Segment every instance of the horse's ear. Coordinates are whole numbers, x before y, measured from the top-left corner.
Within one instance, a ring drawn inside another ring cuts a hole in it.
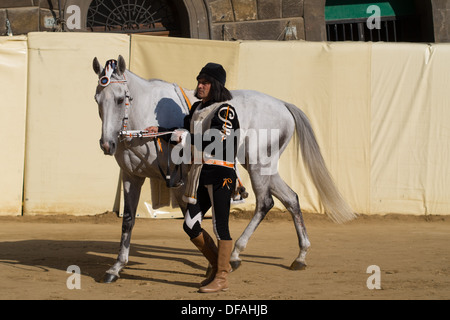
[[[126,64],[125,59],[121,56],[123,55],[119,55],[118,60],[118,68],[116,70],[119,75],[123,75],[126,70]]]
[[[96,74],[100,76],[100,74],[101,74],[103,70],[96,56],[93,60],[93,69]]]

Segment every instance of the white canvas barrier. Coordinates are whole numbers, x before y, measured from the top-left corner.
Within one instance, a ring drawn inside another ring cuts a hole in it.
[[[24,189],[25,191],[24,214],[70,214],[81,215],[102,213],[113,208],[119,177],[119,169],[113,157],[105,157],[99,147],[99,141],[101,133],[101,124],[94,96],[98,78],[92,69],[92,60],[96,56],[103,61],[122,54],[129,61],[129,37],[124,35],[89,34],[76,33],[30,33],[28,37],[29,55],[28,107],[27,114],[27,134]]]
[[[0,143],[1,155],[0,159],[1,177],[0,206],[0,215],[18,215],[22,214],[23,180],[23,174],[25,146],[26,107],[27,97],[27,38],[23,36],[15,36],[13,37],[0,37],[0,86],[2,101],[0,104],[0,110],[2,122],[0,126]]]
[[[101,124],[93,97],[97,79],[91,68],[92,58],[96,55],[102,63],[121,54],[127,59],[130,70],[144,78],[157,78],[176,83],[188,89],[195,89],[197,72],[208,62],[222,63],[227,71],[227,88],[232,89],[249,89],[261,91],[296,105],[304,111],[310,119],[326,162],[341,192],[356,212],[368,214],[402,213],[407,214],[436,214],[445,215],[450,213],[450,134],[448,126],[450,98],[450,44],[375,43],[345,42],[340,43],[256,41],[234,42],[86,33],[31,33],[17,49],[17,43],[7,41],[15,52],[13,61],[5,51],[4,42],[0,48],[1,68],[13,66],[16,58],[23,64],[11,71],[22,86],[13,86],[2,71],[0,81],[9,89],[7,96],[13,104],[21,106],[9,118],[20,119],[19,126],[12,124],[8,130],[22,126],[22,136],[15,137],[15,142],[2,142],[3,148],[15,147],[14,158],[15,169],[8,170],[7,180],[15,185],[15,192],[1,198],[0,208],[15,207],[11,210],[2,209],[1,214],[17,214],[20,203],[23,172],[17,168],[25,167],[24,192],[24,213],[29,214],[65,213],[76,214],[96,214],[117,207],[119,170],[114,158],[104,156],[98,145]],[[279,169],[281,175],[298,194],[303,211],[323,212],[315,190],[296,152],[295,138],[281,158]],[[157,218],[180,216],[164,183],[145,182],[138,215]],[[250,195],[245,204],[236,207],[247,211],[255,207],[249,179],[242,167],[240,173]],[[23,62],[27,55],[24,46],[28,48],[28,64],[26,69]],[[23,149],[26,141],[26,156],[23,162]],[[28,73],[28,86],[23,80]],[[24,133],[26,108],[26,140]],[[24,98],[23,92],[27,92],[28,102]],[[284,209],[277,201],[276,208]]]

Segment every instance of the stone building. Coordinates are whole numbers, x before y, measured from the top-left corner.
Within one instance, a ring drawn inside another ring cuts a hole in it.
[[[301,39],[309,41],[401,41],[424,42],[450,42],[450,0],[402,0],[380,1],[356,0],[2,0],[0,4],[0,35],[15,34],[25,34],[32,31],[109,32],[134,33],[222,40],[290,40]]]

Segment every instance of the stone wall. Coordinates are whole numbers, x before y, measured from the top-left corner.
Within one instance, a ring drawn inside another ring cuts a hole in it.
[[[182,21],[181,34],[185,37],[221,40],[277,40],[286,37],[283,33],[288,24],[296,29],[296,38],[311,41],[327,41],[324,12],[326,0],[175,0]],[[7,35],[6,18],[8,17],[14,35],[37,31],[55,31],[57,27],[51,23],[59,16],[58,0],[0,0],[0,36]],[[421,25],[419,32],[424,34],[417,37],[416,41],[437,42],[450,42],[450,0],[414,0],[417,10],[421,14],[420,21]],[[67,7],[73,3],[81,8],[81,29],[71,31],[86,31],[86,16],[91,0],[66,0],[61,1]]]
[[[211,38],[219,40],[230,40],[234,39],[247,40],[275,40],[282,36],[286,26],[290,23],[290,27],[296,27],[297,39],[305,39],[304,6],[304,0],[207,0],[209,6],[211,26]]]
[[[432,2],[434,33],[435,42],[450,42],[450,0],[432,0]]]
[[[2,0],[0,6],[0,36],[7,34],[6,22],[8,17],[14,35],[24,34],[35,31],[54,31],[53,19],[58,16],[58,0],[45,1],[33,0]]]

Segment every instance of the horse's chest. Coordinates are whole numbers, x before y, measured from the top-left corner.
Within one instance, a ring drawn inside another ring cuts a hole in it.
[[[147,148],[143,147],[138,147],[130,149],[125,149],[120,153],[116,153],[116,159],[121,169],[129,173],[140,176],[147,177],[151,177],[156,176],[157,172],[156,170],[154,153]]]

